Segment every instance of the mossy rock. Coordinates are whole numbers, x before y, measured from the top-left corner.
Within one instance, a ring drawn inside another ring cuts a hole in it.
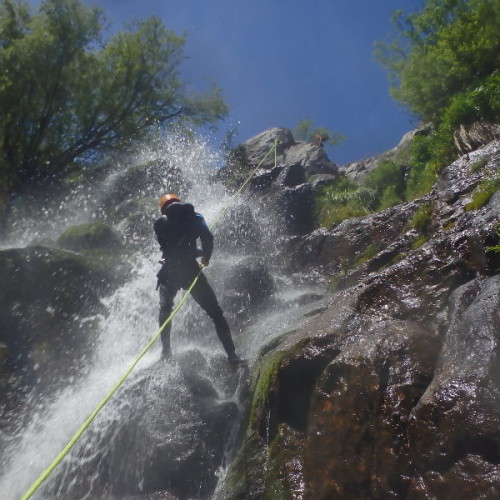
[[[106,224],[100,221],[73,226],[68,229],[58,238],[57,242],[60,247],[67,250],[78,251],[93,249],[103,249],[115,251],[123,246],[119,235],[110,227]]]
[[[312,389],[312,383],[323,370],[327,361],[331,358],[330,354],[312,359],[305,355],[312,345],[310,339],[301,339],[291,345],[287,345],[289,337],[295,333],[292,330],[273,340],[262,349],[259,356],[259,361],[253,371],[250,391],[253,395],[248,414],[245,437],[227,476],[223,498],[227,500],[248,499],[284,500],[294,498],[295,480],[301,476],[301,469],[304,433],[303,421],[307,410],[307,404],[303,396]],[[311,386],[304,392],[304,384]]]
[[[0,291],[0,342],[6,344],[5,352],[9,362],[18,373],[30,374],[32,383],[35,379],[51,383],[72,373],[83,360],[82,354],[89,348],[95,339],[95,325],[81,323],[81,318],[102,313],[101,294],[107,293],[114,273],[109,273],[86,257],[72,252],[39,246],[0,250],[0,273],[2,280]]]

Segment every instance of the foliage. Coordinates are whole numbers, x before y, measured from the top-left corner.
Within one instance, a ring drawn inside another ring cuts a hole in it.
[[[392,161],[388,160],[383,162],[366,176],[361,185],[357,184],[345,177],[341,177],[319,188],[315,194],[315,211],[318,224],[327,227],[334,223],[338,223],[347,218],[360,216],[393,206],[405,200],[405,167]]]
[[[395,12],[393,19],[397,32],[396,38],[387,43],[379,42],[376,47],[376,55],[380,62],[389,69],[391,81],[391,94],[399,101],[424,120],[435,122],[450,105],[455,96],[480,89],[488,77],[500,67],[500,3],[496,0],[428,0],[421,11],[406,15],[401,11]]]
[[[347,138],[339,132],[323,127],[315,127],[311,119],[303,119],[298,122],[293,131],[293,135],[295,139],[307,142],[316,143],[319,145],[325,144],[331,146],[336,145],[344,141]]]
[[[431,185],[443,167],[455,159],[458,153],[453,134],[461,127],[467,128],[476,123],[498,123],[500,119],[500,37],[500,3],[496,0],[427,0],[421,10],[408,15],[400,11],[395,12],[393,19],[397,34],[390,42],[377,42],[375,53],[378,60],[388,69],[393,97],[419,118],[433,125],[433,130],[429,137],[418,144],[420,158],[427,157],[418,163],[408,186],[409,193],[421,194],[417,184],[425,189]]]
[[[375,191],[375,200],[371,207],[374,210],[384,209],[402,202],[404,198],[405,178],[404,180],[405,171],[404,166],[397,164],[393,161],[384,161],[367,175],[364,181],[364,185],[369,186]]]
[[[372,205],[375,194],[373,190],[359,186],[345,177],[339,177],[328,184],[319,187],[314,197],[314,204],[317,223],[321,226],[327,227],[340,222],[345,219],[365,215],[370,211],[368,207]]]
[[[489,156],[484,156],[475,161],[470,165],[470,169],[471,173],[475,173],[483,169],[487,164],[489,160]]]
[[[373,244],[369,244],[364,250],[361,254],[357,256],[355,260],[355,264],[358,265],[362,264],[368,261],[374,257],[378,254],[380,250],[377,245]]]
[[[408,224],[408,227],[415,229],[422,234],[427,235],[431,226],[433,212],[432,207],[430,203],[423,203],[418,209],[413,216]]]
[[[0,0],[0,155],[0,183],[6,191],[18,190],[28,183],[64,175],[65,168],[72,160],[92,158],[102,152],[128,143],[156,125],[190,121],[195,123],[210,122],[222,117],[227,110],[219,89],[213,86],[204,94],[187,94],[179,75],[179,65],[184,60],[183,49],[185,38],[167,30],[162,21],[154,17],[136,23],[103,42],[105,19],[100,9],[86,7],[77,0],[43,0],[37,12],[32,14],[27,4],[20,0]]]
[[[487,249],[489,251],[496,252],[494,253],[500,254],[500,219],[495,226],[497,243],[496,245],[488,246]]]
[[[415,241],[413,243],[411,247],[415,249],[421,246],[429,239],[432,227],[433,213],[432,205],[429,203],[423,203],[418,209],[410,220],[407,225],[408,228],[415,229],[419,234]]]
[[[472,194],[472,198],[470,202],[466,205],[465,210],[467,211],[476,210],[481,208],[488,203],[491,198],[500,188],[500,175],[498,174],[493,176],[485,178],[477,185]]]

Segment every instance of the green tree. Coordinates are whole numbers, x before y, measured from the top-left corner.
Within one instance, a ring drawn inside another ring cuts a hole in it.
[[[30,183],[63,175],[67,165],[75,159],[82,160],[95,157],[104,151],[121,146],[141,136],[153,126],[189,122],[196,124],[214,122],[228,112],[219,88],[213,85],[203,94],[187,93],[179,75],[179,66],[185,58],[183,52],[185,38],[167,30],[162,21],[155,17],[136,23],[104,41],[105,17],[100,9],[84,7],[78,0],[43,0],[37,12],[33,14],[23,0],[0,0],[0,184],[5,192],[18,191]]]
[[[295,139],[307,142],[326,144],[332,146],[339,144],[347,138],[339,132],[322,127],[316,127],[313,123],[311,119],[303,119],[298,122],[293,131],[293,135]]]
[[[428,0],[422,10],[411,14],[405,14],[398,10],[393,17],[397,35],[391,42],[378,42],[376,46],[376,56],[381,63],[388,68],[390,74],[391,92],[394,98],[423,120],[438,123],[445,109],[449,106],[456,95],[473,91],[479,91],[495,71],[500,70],[500,2],[496,0]],[[478,119],[482,118],[478,112],[469,119]]]

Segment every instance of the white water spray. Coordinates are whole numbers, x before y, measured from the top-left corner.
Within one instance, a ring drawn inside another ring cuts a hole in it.
[[[182,498],[182,491],[191,498],[206,498],[214,491],[228,443],[241,415],[237,410],[244,377],[230,372],[212,324],[192,300],[188,301],[173,321],[172,346],[177,362],[167,363],[160,361],[160,345],[153,346],[81,439],[33,498],[123,498],[155,491],[173,491]],[[150,242],[140,246],[131,258],[133,268],[128,281],[111,295],[102,299],[106,314],[97,318],[86,318],[81,321],[95,321],[98,326],[96,347],[88,370],[52,397],[41,401],[27,426],[11,440],[12,445],[2,453],[0,485],[3,499],[18,499],[66,444],[77,429],[117,381],[157,330],[158,302],[155,281],[159,251],[151,229]],[[207,181],[222,164],[221,157],[200,140],[172,140],[143,148],[140,154],[130,160],[130,166],[153,164],[143,172],[158,177],[158,169],[154,170],[155,162],[162,161],[162,168],[178,169],[186,181],[182,186],[183,196],[211,223],[230,198],[222,185]],[[99,214],[98,208],[123,177],[126,168],[113,168],[98,186],[91,191],[79,188],[59,204],[62,214],[57,211],[41,219],[25,217],[17,222],[8,244],[24,245],[35,239],[56,238],[61,231],[72,225],[94,220]],[[263,344],[288,329],[295,319],[289,310],[253,318],[253,326],[238,337],[233,323],[233,335],[240,353],[251,360]],[[206,273],[220,300],[224,299],[224,278],[231,268],[237,267],[242,256],[216,248],[212,262]],[[263,237],[259,244],[262,255],[273,255],[276,232],[262,214],[256,214]],[[153,194],[149,211],[155,213],[157,200],[163,191],[171,190],[168,182],[161,179],[155,188],[148,185],[137,192],[137,199]],[[212,435],[205,435],[204,428],[218,429],[221,415],[223,419],[219,448]],[[219,241],[232,236],[223,222],[217,230]],[[137,239],[128,225],[119,223],[127,241]],[[200,470],[192,470],[191,455],[200,463]],[[198,477],[181,477],[189,470]],[[240,201],[240,209],[249,207]],[[185,489],[182,480],[190,483]]]

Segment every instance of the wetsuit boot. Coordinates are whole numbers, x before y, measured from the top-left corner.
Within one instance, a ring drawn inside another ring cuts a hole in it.
[[[232,339],[229,326],[222,312],[213,319],[217,335],[221,342],[226,353],[228,357],[228,361],[230,365],[235,366],[246,362],[235,354],[235,347]]]

